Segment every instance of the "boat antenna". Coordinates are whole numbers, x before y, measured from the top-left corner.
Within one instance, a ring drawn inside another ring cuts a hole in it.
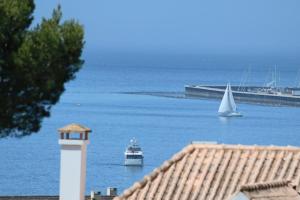
[[[269,83],[269,79],[271,76],[271,81],[273,76],[273,75],[271,67],[269,67],[268,70],[265,80],[264,86],[266,87],[270,87],[270,85],[272,81],[270,82]]]
[[[278,75],[278,85],[281,85],[281,74],[279,70]]]
[[[274,86],[276,89],[277,85],[277,66],[275,65],[274,79]]]
[[[250,83],[251,81],[251,76],[252,68],[251,64],[249,64],[246,78],[247,83]]]
[[[241,77],[240,83],[238,87],[237,91],[244,91],[244,86],[248,79],[249,68],[245,70],[244,70]]]

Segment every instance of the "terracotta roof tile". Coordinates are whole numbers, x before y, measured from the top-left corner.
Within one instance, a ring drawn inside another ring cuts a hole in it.
[[[284,147],[274,146],[257,146],[235,145],[213,144],[191,144],[165,162],[142,180],[137,182],[120,196],[115,198],[121,200],[129,199],[136,200],[144,199],[163,200],[222,200],[226,199],[236,192],[241,185],[259,182],[266,182],[280,180],[291,180],[297,186],[297,190],[300,191],[300,148],[289,146]]]
[[[91,129],[79,124],[72,123],[72,124],[67,125],[57,130],[60,132],[67,133],[78,133],[91,132]]]

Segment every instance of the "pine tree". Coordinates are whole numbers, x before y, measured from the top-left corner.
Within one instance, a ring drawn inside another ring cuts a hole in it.
[[[84,44],[84,33],[83,26],[74,20],[68,20],[61,23],[62,14],[60,6],[54,9],[51,19],[42,19],[41,23],[30,29],[33,18],[33,14],[35,7],[33,0],[0,0],[0,137],[11,136],[24,136],[39,131],[43,118],[50,116],[51,107],[57,103],[61,95],[64,91],[64,84],[69,81],[75,78],[75,74],[81,67],[83,63],[81,55]]]

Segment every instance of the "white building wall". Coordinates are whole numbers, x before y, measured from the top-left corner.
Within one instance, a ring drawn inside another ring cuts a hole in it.
[[[61,145],[61,155],[60,178],[60,200],[84,200],[85,190],[86,165],[86,146],[89,141],[79,140],[59,140],[59,144]]]

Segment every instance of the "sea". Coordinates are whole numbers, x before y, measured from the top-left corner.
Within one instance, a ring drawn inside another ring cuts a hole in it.
[[[225,84],[229,82],[233,85],[247,84],[252,85],[263,85],[270,81],[275,67],[278,75],[277,84],[281,86],[294,86],[299,85],[300,58],[294,57],[275,56],[201,55],[182,56],[178,55],[153,55],[102,54],[96,52],[85,55],[85,64],[74,80],[66,84],[66,90],[58,103],[52,107],[51,116],[43,120],[42,127],[39,132],[22,138],[5,138],[0,140],[0,195],[59,195],[59,181],[60,149],[57,129],[71,123],[79,123],[92,129],[90,136],[90,143],[87,150],[87,164],[86,193],[89,194],[91,190],[104,192],[107,187],[116,187],[119,193],[132,185],[193,141],[222,143],[227,144],[300,146],[300,108],[266,106],[240,103],[236,104],[244,116],[239,118],[224,119],[218,117],[217,112],[221,100],[203,99],[192,99],[184,98],[184,85],[191,84]],[[144,167],[127,167],[123,165],[125,148],[133,136],[137,139],[144,152]]]

